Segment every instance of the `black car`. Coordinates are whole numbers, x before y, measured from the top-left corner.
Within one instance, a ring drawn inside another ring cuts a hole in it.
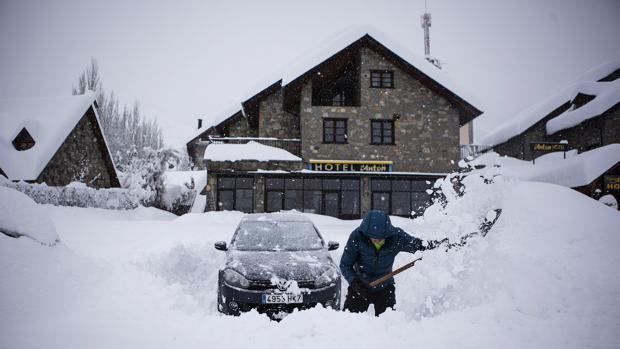
[[[235,231],[229,248],[224,241],[215,243],[215,249],[227,251],[226,265],[219,271],[218,286],[218,310],[224,314],[236,315],[254,309],[271,316],[283,312],[290,312],[294,309],[305,309],[319,304],[336,309],[340,308],[341,275],[338,267],[333,261],[328,251],[337,249],[339,244],[331,241],[326,245],[319,232],[311,221],[302,214],[272,213],[270,214],[252,214],[244,216]]]

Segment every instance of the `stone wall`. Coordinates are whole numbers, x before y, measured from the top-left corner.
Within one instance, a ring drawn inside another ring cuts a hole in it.
[[[64,186],[74,181],[82,182],[93,188],[107,188],[115,186],[116,175],[106,162],[107,149],[103,139],[97,131],[98,127],[95,114],[91,106],[46,166],[35,182],[44,183],[50,186]]]
[[[367,48],[361,48],[361,107],[320,107],[311,105],[312,96],[311,83],[307,83],[302,89],[301,104],[301,121],[302,157],[306,162],[310,159],[365,160],[390,160],[394,162],[393,171],[426,172],[448,172],[456,169],[459,158],[459,111],[445,99],[427,88],[411,76],[399,69],[382,56]],[[322,118],[348,118],[348,144],[322,144]],[[370,145],[371,130],[370,119],[393,119],[394,113],[401,116],[394,122],[395,134],[395,145]],[[394,88],[370,88],[370,69],[394,70]]]
[[[282,139],[298,139],[300,136],[300,131],[299,118],[283,110],[283,91],[280,89],[260,102],[259,111],[259,129],[258,133],[260,137],[270,137]]]

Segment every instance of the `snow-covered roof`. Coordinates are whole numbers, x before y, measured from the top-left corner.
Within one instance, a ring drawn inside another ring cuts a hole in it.
[[[237,161],[246,160],[269,161],[301,161],[301,158],[298,157],[283,149],[269,146],[257,142],[251,141],[245,144],[209,144],[205,150],[204,159],[214,161]]]
[[[609,104],[615,97],[616,103],[620,100],[617,82],[596,82],[600,79],[620,68],[620,59],[604,63],[589,70],[583,74],[570,85],[556,90],[546,98],[535,104],[524,109],[518,113],[509,121],[501,125],[494,131],[481,138],[477,143],[492,146],[500,144],[525,131],[563,104],[572,100],[580,93],[592,95],[601,95],[602,98],[591,106],[576,114],[564,115],[560,120],[547,123],[547,132],[551,134],[563,129],[573,126],[589,118],[597,116],[608,109],[603,110],[596,114],[592,114]],[[575,111],[577,111],[586,107],[597,99],[596,98]],[[568,114],[572,111],[568,111],[563,114]]]
[[[239,104],[222,111],[213,119],[211,124],[206,124],[196,132],[190,140],[194,139],[209,128],[222,122],[235,113],[242,103],[251,99],[266,88],[279,83],[284,87],[348,46],[368,35],[423,73],[468,103],[479,107],[484,105],[480,101],[468,93],[457,83],[452,80],[442,71],[422,57],[417,56],[412,49],[389,38],[376,28],[367,26],[352,26],[325,40],[319,47],[315,47],[302,54],[283,71],[274,72],[263,78],[257,84],[253,84],[238,95]]]
[[[615,105],[620,103],[620,79],[610,82],[600,82],[585,84],[580,92],[586,94],[596,96],[586,104],[576,109],[568,110],[556,117],[550,120],[546,124],[546,132],[550,135],[562,130],[576,126],[584,121],[600,115],[604,113]]]
[[[578,154],[574,150],[567,153],[567,159],[563,158],[563,152],[556,152],[544,155],[536,159],[534,164],[530,161],[524,161],[509,157],[501,157],[496,153],[492,152],[481,156],[472,162],[472,164],[501,165],[504,174],[523,180],[551,183],[573,188],[590,184],[605,172],[620,162],[620,144],[612,144]]]
[[[44,168],[85,113],[95,103],[95,95],[90,92],[83,95],[60,97],[34,98],[0,99],[0,166],[10,180],[36,180]],[[24,127],[35,141],[34,147],[19,152],[11,143]]]

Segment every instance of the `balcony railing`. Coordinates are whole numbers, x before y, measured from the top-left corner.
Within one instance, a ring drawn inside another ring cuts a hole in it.
[[[285,150],[296,156],[301,157],[301,139],[283,139],[263,137],[209,137],[208,144],[245,144],[251,141],[257,142],[267,146],[271,146]]]
[[[480,145],[476,145],[471,144],[467,145],[460,145],[460,149],[461,159],[473,159],[490,150],[492,150],[492,146]]]

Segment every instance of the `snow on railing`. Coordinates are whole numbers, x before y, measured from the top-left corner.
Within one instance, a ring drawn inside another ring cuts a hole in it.
[[[460,145],[460,151],[461,159],[464,160],[464,159],[471,160],[490,150],[492,150],[492,146],[484,145],[465,144],[467,145]]]

